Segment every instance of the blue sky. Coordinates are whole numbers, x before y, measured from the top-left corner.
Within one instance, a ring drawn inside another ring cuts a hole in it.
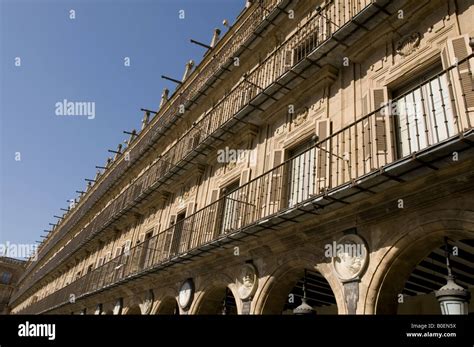
[[[67,208],[67,200],[76,197],[75,191],[84,189],[86,183],[83,178],[95,178],[95,165],[103,165],[110,154],[106,149],[114,149],[127,137],[121,131],[139,128],[143,114],[139,108],[157,109],[162,89],[167,86],[172,92],[176,86],[160,78],[162,74],[181,79],[186,61],[193,59],[199,63],[206,49],[189,43],[190,38],[209,44],[215,27],[223,29],[222,20],[227,18],[232,25],[244,6],[245,0],[85,0],[79,1],[55,0],[0,0],[0,166],[0,242],[29,244],[40,239],[43,229],[49,229],[48,223],[56,223],[55,215],[62,215],[60,208]],[[86,116],[59,116],[55,114],[55,104],[64,100],[95,103],[95,119],[90,119]],[[130,57],[130,67],[124,66],[124,57]],[[185,19],[179,19],[179,10],[185,10]],[[75,20],[69,18],[71,8],[75,11]],[[15,66],[17,56],[21,59],[21,66]],[[15,160],[16,152],[20,153],[20,161]]]

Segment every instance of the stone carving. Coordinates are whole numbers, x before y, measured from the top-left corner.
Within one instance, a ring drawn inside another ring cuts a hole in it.
[[[396,52],[401,55],[403,56],[407,56],[413,53],[419,45],[420,43],[421,37],[420,33],[416,32],[415,32],[411,34],[402,38],[402,39],[397,42],[396,47]]]
[[[333,267],[336,274],[342,281],[349,281],[360,277],[365,269],[368,261],[368,249],[365,240],[358,235],[354,234],[349,234],[342,237],[337,243],[336,255],[333,259]]]
[[[191,304],[193,300],[194,294],[194,283],[192,279],[187,279],[187,280],[183,282],[179,291],[178,299],[178,303],[180,307],[184,310],[188,309]]]
[[[285,123],[283,124],[277,128],[276,129],[274,133],[275,135],[279,135],[284,133],[285,131],[286,133],[287,124]]]
[[[218,165],[220,166],[216,168],[215,172],[215,176],[221,176],[224,172],[224,168],[225,168],[224,164],[220,164],[222,165]]]
[[[187,200],[189,198],[190,194],[189,190],[187,190],[183,193],[182,198],[183,200]]]
[[[237,166],[237,161],[233,160],[234,161],[230,161],[228,162],[226,167],[228,171],[232,170],[233,169]]]
[[[150,314],[152,307],[154,299],[154,295],[153,290],[150,289],[145,295],[142,301],[139,305],[141,312],[145,315]]]
[[[308,109],[309,108],[305,107],[299,112],[298,112],[294,120],[293,119],[293,124],[297,127],[305,122],[307,118],[308,114]]]
[[[258,286],[257,273],[255,267],[251,264],[245,264],[242,268],[240,273],[239,280],[239,284],[238,293],[241,300],[246,300],[251,299],[255,292]]]

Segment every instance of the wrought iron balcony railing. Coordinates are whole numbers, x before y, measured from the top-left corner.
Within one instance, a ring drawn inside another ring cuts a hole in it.
[[[453,78],[459,78],[459,85],[472,87],[469,93],[473,93],[472,66],[474,60],[472,55],[394,99],[387,102],[343,129],[319,139],[306,150],[288,159],[221,198],[124,253],[73,282],[24,309],[19,313],[42,313],[67,303],[71,294],[79,298],[177,262],[181,259],[187,259],[221,240],[286,210],[300,206],[326,193],[375,172],[386,166],[472,130],[473,125],[460,119],[468,109],[467,95],[463,94],[458,100],[453,93]],[[465,73],[451,75],[452,70],[459,71],[460,66]]]
[[[294,33],[248,74],[192,128],[185,133],[167,152],[152,165],[125,190],[109,204],[75,237],[58,252],[54,259],[29,276],[28,280],[19,291],[14,300],[27,290],[30,286],[52,270],[69,256],[83,244],[89,240],[151,192],[161,186],[166,178],[173,174],[175,169],[186,163],[186,156],[202,143],[212,137],[217,130],[236,115],[256,97],[263,94],[265,89],[280,78],[322,43],[328,41],[339,28],[349,21],[372,2],[368,0],[359,1],[356,3],[346,0],[326,2],[326,6],[313,13],[306,22],[297,28]],[[342,6],[350,2],[353,6]]]
[[[156,121],[152,121],[149,129],[145,130],[129,150],[129,161],[118,160],[88,194],[82,198],[80,203],[71,213],[55,234],[40,250],[35,263],[30,263],[21,280],[29,276],[35,266],[72,228],[77,226],[88,211],[92,210],[98,201],[124,173],[137,160],[150,148],[165,131],[171,127],[179,113],[179,109],[183,104],[187,108],[189,104],[201,96],[203,90],[207,88],[207,83],[212,80],[219,70],[226,69],[227,65],[232,63],[233,57],[247,45],[255,30],[275,11],[279,11],[278,6],[285,1],[277,0],[261,0],[257,6],[252,7],[253,11],[240,23],[230,39],[214,51],[214,57],[198,69],[183,86],[178,89],[177,93],[156,117]],[[29,285],[49,271],[50,267],[45,270],[41,269],[37,275],[33,273],[34,278],[29,279],[15,296],[17,298],[28,289]]]

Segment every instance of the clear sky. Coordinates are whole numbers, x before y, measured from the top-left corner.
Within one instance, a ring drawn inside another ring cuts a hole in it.
[[[57,219],[52,216],[62,214],[61,208],[67,208],[67,200],[76,197],[75,190],[84,190],[86,183],[83,178],[94,178],[97,165],[102,166],[110,154],[106,149],[114,149],[127,138],[123,130],[139,129],[143,114],[139,108],[157,109],[162,89],[167,86],[173,92],[175,85],[160,78],[162,74],[182,79],[185,63],[191,59],[200,62],[206,49],[189,43],[190,38],[209,44],[215,27],[225,30],[221,20],[228,19],[232,25],[245,4],[245,0],[85,0],[79,1],[57,0],[0,0],[0,156],[0,242],[31,244]],[[64,100],[76,102],[95,102],[95,118],[84,116],[57,116],[55,104]],[[184,10],[185,19],[179,19],[179,10]],[[126,56],[130,58],[130,67],[124,66]],[[70,19],[71,9],[75,10],[75,19]]]

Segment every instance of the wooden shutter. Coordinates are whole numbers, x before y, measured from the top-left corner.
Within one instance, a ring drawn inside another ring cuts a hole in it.
[[[460,77],[460,81],[465,103],[468,108],[474,108],[474,94],[471,71],[470,66],[470,61],[468,60],[459,64],[458,69]],[[450,40],[452,47],[452,51],[454,56],[458,62],[466,58],[472,53],[472,49],[469,45],[469,38],[466,34],[463,37]]]
[[[371,133],[370,124],[369,118],[365,118],[362,122],[362,134],[361,132],[364,159],[364,163],[365,163],[370,160],[371,156],[371,152],[370,133]],[[368,96],[367,94],[363,96],[362,101],[362,118],[366,117],[369,113],[369,105]]]
[[[272,156],[272,165],[273,169],[270,174],[271,178],[270,182],[270,186],[269,208],[267,213],[270,214],[275,213],[278,209],[282,194],[282,178],[284,171],[284,167],[280,166],[284,159],[284,154],[283,150],[274,150]]]
[[[378,168],[390,162],[392,162],[395,155],[394,150],[394,146],[392,137],[393,129],[393,121],[391,111],[391,106],[388,102],[388,91],[386,87],[378,88],[371,89],[371,98],[372,106],[371,104],[372,111],[376,111],[373,118],[372,125],[372,147],[374,151],[373,156],[374,160],[373,161],[374,166]]]
[[[121,257],[124,259],[124,263],[126,262],[128,265],[131,260],[133,261],[136,261],[137,257],[135,255],[135,257],[130,259],[129,257],[131,253],[131,250],[132,240],[126,240],[123,247],[123,251],[124,257]]]
[[[211,189],[210,201],[209,203],[211,204],[216,201],[218,200],[220,194],[220,190],[218,189],[213,189],[212,191]]]
[[[186,219],[183,225],[182,236],[181,236],[179,252],[183,252],[189,249],[191,244],[191,236],[194,232],[193,228],[194,226],[194,216],[190,218],[189,217],[195,212],[195,208],[196,204],[195,201],[192,201],[187,204],[186,211]]]
[[[165,238],[163,246],[163,257],[168,257],[170,249],[172,237],[173,237],[174,228],[173,226],[175,225],[177,216],[176,214],[171,214],[170,217],[169,227],[166,229],[165,233]]]
[[[204,225],[205,225],[204,230],[200,230],[202,234],[200,243],[208,242],[213,239],[219,228],[219,222],[220,218],[219,213],[219,203],[214,203],[220,198],[220,189],[212,189],[210,196],[210,202],[211,206],[209,208],[209,213],[204,216],[205,220]]]
[[[450,67],[450,58],[449,60],[448,54],[447,47],[443,47],[441,51],[441,59],[443,67],[443,69],[446,69]],[[449,82],[452,78],[452,71],[446,74],[447,80],[448,78],[448,89],[449,99],[450,101],[455,100],[455,96],[453,87],[453,83]],[[454,125],[458,127],[459,129],[457,110],[458,109],[457,105],[453,104],[451,108],[453,113],[454,121]]]
[[[316,129],[317,141],[318,145],[316,149],[316,178],[318,183],[317,186],[319,192],[323,188],[327,187],[327,183],[329,183],[330,169],[330,162],[331,160],[329,152],[331,151],[329,138],[331,131],[331,121],[328,119],[321,119],[316,122]]]
[[[127,240],[124,245],[124,253],[127,255],[129,255],[131,247],[131,240]]]
[[[251,168],[247,168],[242,170],[239,183],[240,188],[239,189],[238,198],[241,202],[238,207],[237,217],[238,219],[238,227],[242,227],[249,219],[251,215],[254,211],[252,211],[250,205],[255,202],[248,201],[250,194],[250,184],[246,184],[250,181]]]
[[[448,74],[453,85],[454,99],[456,103],[457,113],[460,119],[460,130],[466,130],[474,127],[474,85],[472,75],[474,68],[474,63],[473,58],[460,63],[458,63],[473,53],[469,43],[469,34],[464,35],[453,38],[447,40],[446,49],[441,52],[442,61],[445,68],[452,66],[457,65],[453,70],[452,68]]]
[[[195,205],[196,205],[195,201],[192,201],[187,204],[186,213],[186,217],[188,217],[194,213],[195,209]]]
[[[100,258],[99,258],[98,262],[97,267],[101,267],[104,263],[104,258],[102,257]]]
[[[251,169],[249,168],[245,168],[247,169],[243,169],[240,176],[240,180],[239,185],[242,186],[247,183],[250,179],[250,175]]]
[[[115,252],[115,256],[114,256],[115,258],[122,254],[122,247],[117,247]]]
[[[176,222],[177,215],[173,214],[175,215],[171,215],[170,217],[170,221],[169,225],[170,227],[174,225]]]
[[[293,66],[294,52],[292,49],[288,49],[284,51],[283,62],[285,69],[286,70],[290,69]]]

